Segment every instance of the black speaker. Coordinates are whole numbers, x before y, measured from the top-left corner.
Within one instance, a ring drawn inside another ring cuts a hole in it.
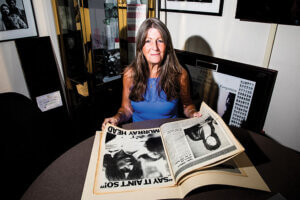
[[[16,40],[15,41],[19,57],[31,99],[37,104],[39,108],[43,111],[45,115],[49,115],[52,117],[66,118],[68,115],[68,111],[67,102],[64,93],[64,85],[61,79],[56,58],[53,49],[49,35],[44,37],[40,37],[24,38]]]

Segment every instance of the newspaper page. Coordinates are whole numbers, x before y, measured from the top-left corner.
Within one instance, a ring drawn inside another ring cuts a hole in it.
[[[187,173],[196,170],[223,162],[245,150],[235,138],[220,116],[217,114],[204,103],[202,103],[200,111],[203,117],[198,118],[192,118],[174,122],[166,123],[161,126],[162,137],[166,148],[174,176],[176,182]]]
[[[102,135],[99,150],[96,176],[94,186],[94,192],[97,194],[104,194],[109,192],[130,191],[137,189],[170,186],[174,185],[175,183],[171,175],[168,161],[161,138],[160,132],[160,128],[137,130],[125,130],[112,125],[107,125]]]

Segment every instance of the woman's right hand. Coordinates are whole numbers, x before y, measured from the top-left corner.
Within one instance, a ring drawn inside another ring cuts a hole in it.
[[[116,124],[117,126],[119,122],[119,118],[115,116],[109,118],[105,118],[102,124],[102,131],[103,131],[107,123],[109,123],[116,126]]]

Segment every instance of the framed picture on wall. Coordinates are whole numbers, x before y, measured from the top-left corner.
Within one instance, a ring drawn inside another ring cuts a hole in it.
[[[172,12],[188,13],[199,14],[211,15],[222,16],[223,4],[223,0],[159,0],[159,11]]]
[[[191,96],[196,107],[200,107],[202,101],[203,101],[219,114],[226,123],[231,126],[240,127],[259,133],[262,132],[268,111],[278,71],[247,64],[200,54],[181,50],[175,49],[176,55],[180,63],[187,71],[190,77]]]
[[[32,4],[32,0],[0,0],[0,41],[14,40],[15,39],[21,38],[38,36],[34,13]]]

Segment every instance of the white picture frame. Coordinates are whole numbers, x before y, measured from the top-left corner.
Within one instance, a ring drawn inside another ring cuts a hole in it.
[[[25,28],[23,27],[15,27],[11,28],[10,26],[6,27],[5,23],[5,19],[7,19],[7,17],[5,18],[2,13],[2,8],[6,5],[7,5],[6,0],[0,0],[0,23],[2,23],[2,25],[0,25],[0,42],[5,41],[12,40],[20,38],[31,37],[38,36],[38,32],[36,24],[34,12],[32,2],[32,0],[16,0],[16,7],[21,10],[23,10],[23,11],[25,18],[24,20],[19,16],[24,23],[25,21]],[[18,14],[12,13],[16,16]],[[1,5],[5,4],[4,6]],[[12,14],[11,12],[10,15]],[[7,20],[6,23],[7,25]]]

